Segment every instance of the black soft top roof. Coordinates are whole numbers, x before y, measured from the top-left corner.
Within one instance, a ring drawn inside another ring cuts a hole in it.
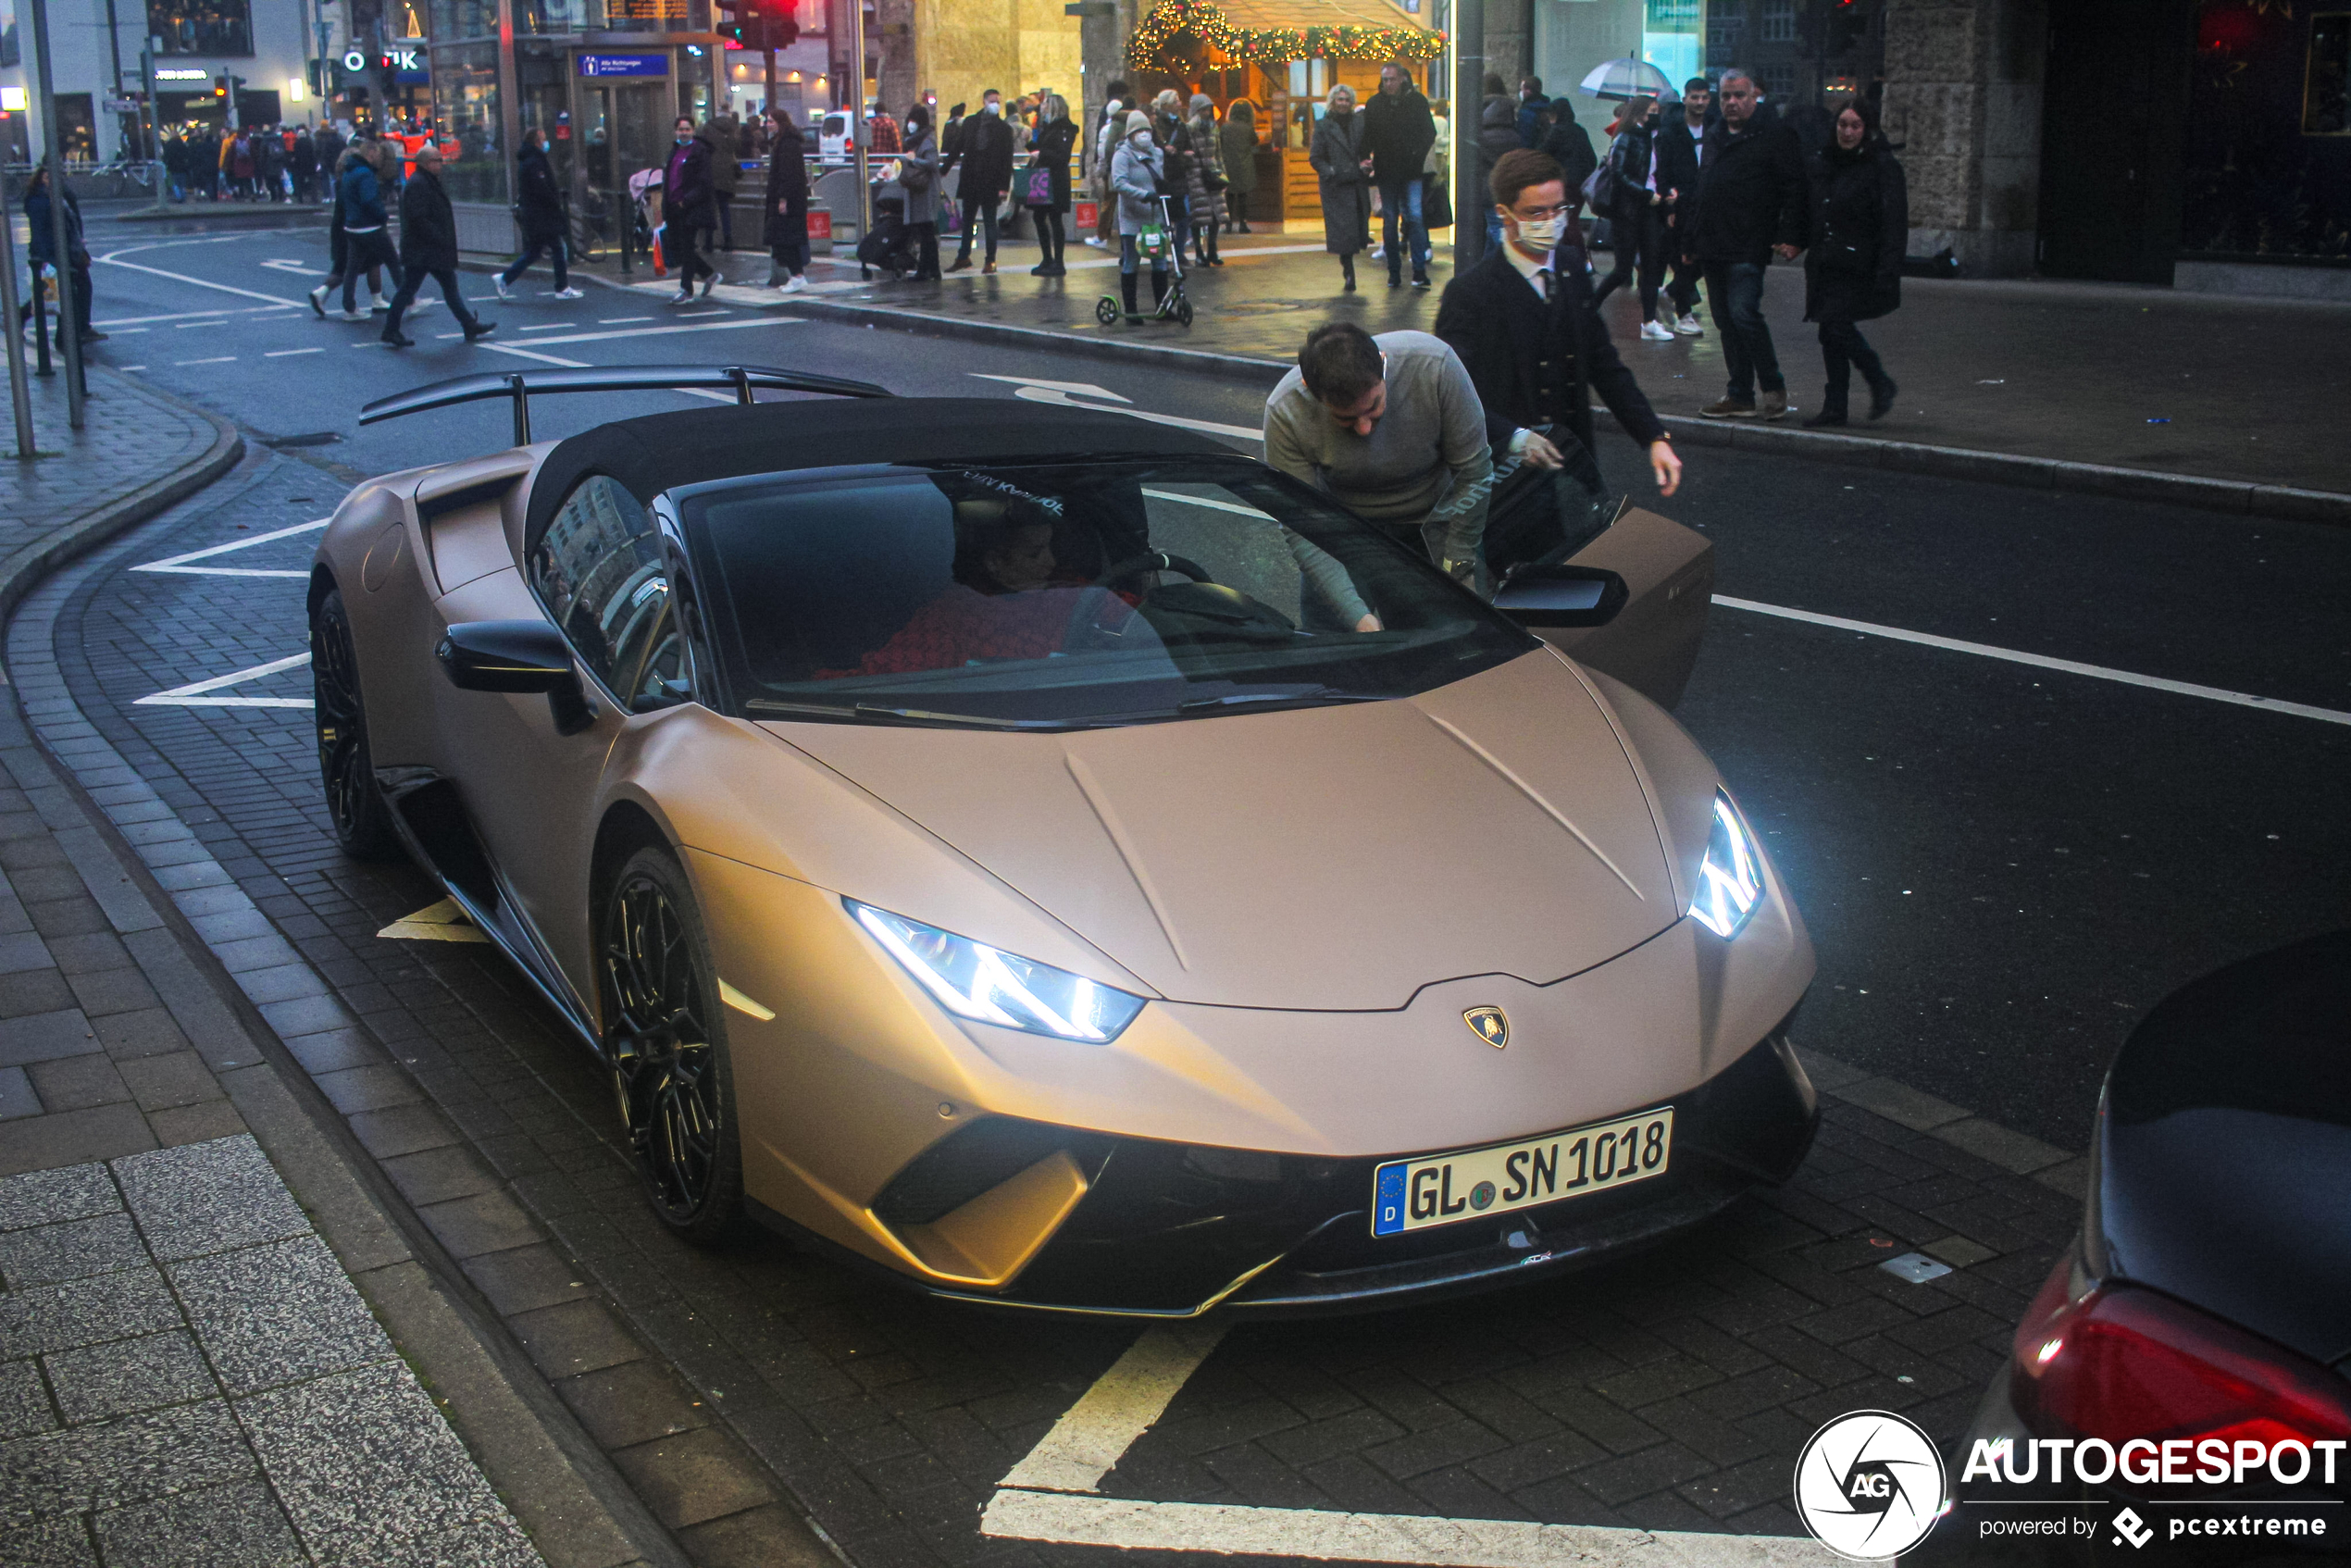
[[[999,462],[1130,454],[1238,456],[1234,449],[1209,437],[1115,414],[999,398],[898,398],[853,401],[802,400],[662,413],[608,423],[559,442],[544,462],[533,487],[526,524],[526,547],[534,547],[562,502],[581,479],[592,474],[608,475],[645,504],[665,491],[698,482],[799,469],[908,462]]]

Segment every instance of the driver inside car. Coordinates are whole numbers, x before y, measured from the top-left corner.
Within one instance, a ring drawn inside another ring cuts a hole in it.
[[[955,552],[950,588],[920,609],[882,646],[865,654],[854,669],[820,670],[818,679],[942,670],[979,661],[1040,659],[1062,651],[1089,579],[1064,570],[1054,551],[1055,520],[1035,503],[989,496],[961,498],[954,503]],[[1106,594],[1092,618],[1105,631],[1116,631],[1133,613],[1133,594]]]

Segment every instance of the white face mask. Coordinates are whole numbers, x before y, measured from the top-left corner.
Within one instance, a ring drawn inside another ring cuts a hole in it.
[[[1145,131],[1135,133],[1130,139],[1130,143],[1139,151],[1149,152],[1154,145],[1154,137],[1152,132]]]
[[[984,106],[984,112],[992,116],[1001,116],[1003,108],[1000,103],[989,103]]]
[[[1564,233],[1566,218],[1562,216],[1537,220],[1518,220],[1518,231],[1522,243],[1530,250],[1548,251],[1556,248]]]

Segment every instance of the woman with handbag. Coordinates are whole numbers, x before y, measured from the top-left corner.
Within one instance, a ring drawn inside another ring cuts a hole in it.
[[[1241,98],[1229,106],[1220,134],[1219,144],[1226,183],[1225,194],[1228,230],[1243,234],[1251,233],[1247,219],[1248,203],[1257,185],[1256,155],[1259,146],[1252,104]]]
[[[904,122],[904,149],[899,156],[901,186],[905,197],[904,219],[919,262],[913,276],[915,280],[941,280],[938,223],[937,191],[940,160],[937,135],[931,122],[933,110],[926,104],[918,103],[910,108]]]
[[[1067,242],[1064,216],[1071,208],[1070,158],[1079,132],[1064,98],[1049,93],[1039,106],[1037,127],[1027,140],[1036,158],[1025,175],[1025,204],[1032,213],[1043,260],[1031,273],[1042,277],[1063,277],[1067,272],[1064,261]]]
[[[1308,163],[1318,177],[1326,251],[1341,258],[1345,292],[1356,292],[1355,255],[1368,246],[1372,181],[1362,117],[1356,113],[1353,89],[1340,83],[1331,88],[1325,101],[1325,113],[1314,126]]]
[[[1191,156],[1188,172],[1187,201],[1191,222],[1191,238],[1198,264],[1208,267],[1223,265],[1218,254],[1219,213],[1229,180],[1225,171],[1213,101],[1205,93],[1194,93],[1189,100],[1190,116],[1181,130]]]
[[[763,236],[772,256],[768,284],[788,292],[806,291],[810,252],[807,225],[809,193],[802,138],[787,106],[771,106],[765,118],[773,131],[765,188],[768,210],[765,216]]]
[[[1835,124],[1835,141],[1811,157],[1811,244],[1806,253],[1806,320],[1817,322],[1827,380],[1821,411],[1802,422],[1809,427],[1846,425],[1850,373],[1858,367],[1872,392],[1868,418],[1877,420],[1892,408],[1898,388],[1857,325],[1898,309],[1901,266],[1909,236],[1906,182],[1902,168],[1878,132],[1869,105],[1857,98],[1842,110]]]
[[[1597,309],[1614,290],[1636,282],[1643,319],[1640,334],[1645,341],[1673,342],[1673,330],[1658,317],[1658,300],[1666,267],[1665,193],[1658,181],[1655,131],[1659,102],[1654,96],[1630,100],[1617,129],[1607,159],[1611,199],[1604,214],[1611,219],[1615,256],[1611,273],[1596,287],[1591,305]]]
[[[1161,193],[1169,197],[1169,239],[1179,254],[1185,246],[1191,213],[1190,201],[1193,156],[1186,129],[1181,96],[1175,89],[1166,89],[1152,99],[1152,127],[1155,143],[1163,159]]]

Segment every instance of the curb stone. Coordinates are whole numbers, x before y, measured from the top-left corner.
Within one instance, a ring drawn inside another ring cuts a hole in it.
[[[264,1064],[221,1075],[222,1087],[418,1377],[502,1497],[513,1505],[552,1568],[685,1568],[686,1559],[531,1367],[521,1349],[493,1333],[495,1318],[365,1151],[121,831],[115,815],[93,800],[75,764],[54,751],[21,681],[10,681],[13,715],[88,820],[89,857],[106,860],[118,883],[105,907],[125,929],[167,927],[192,980],[208,989],[263,1054]],[[180,400],[141,385],[138,392],[206,419],[218,435],[205,455],[22,551],[0,568],[0,603],[7,618],[44,579],[204,488],[241,461],[245,446],[233,424]]]

